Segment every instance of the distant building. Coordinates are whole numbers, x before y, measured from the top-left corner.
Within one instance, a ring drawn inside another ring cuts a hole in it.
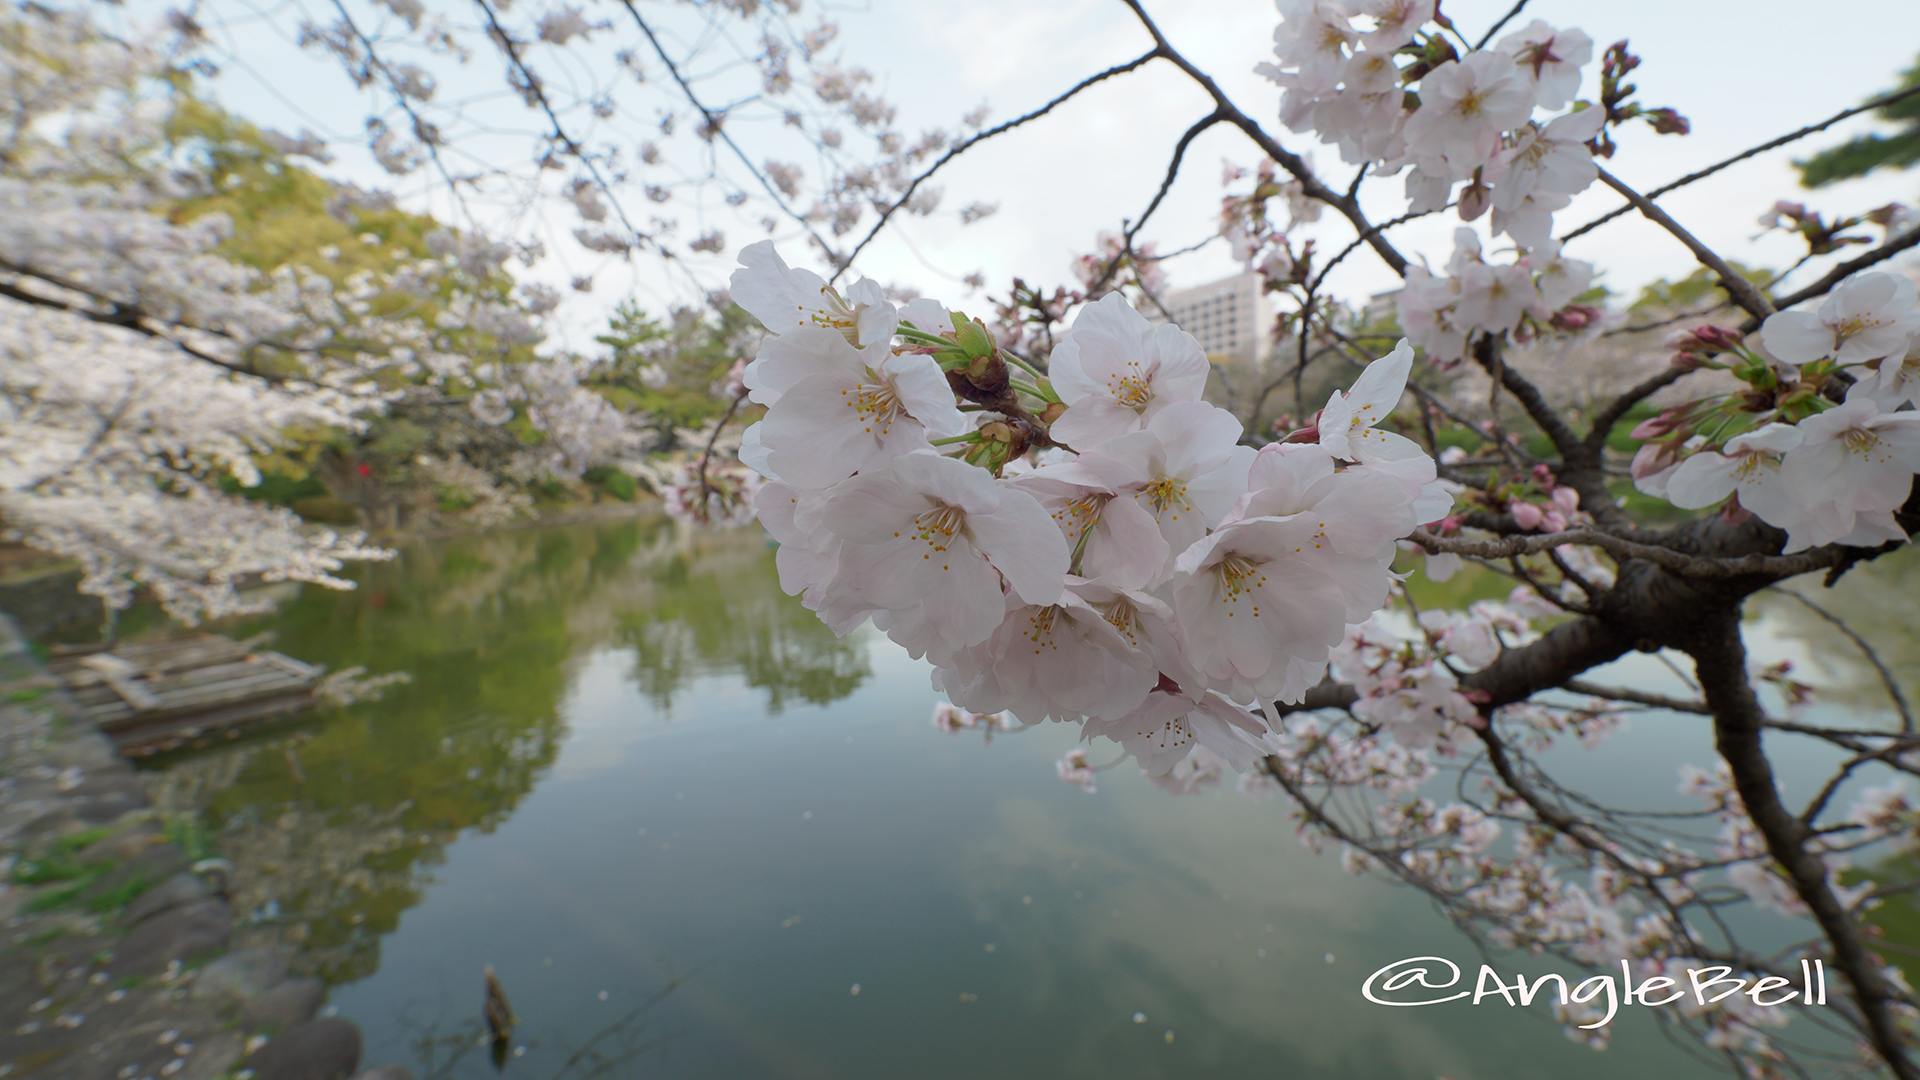
[[[1266,357],[1271,326],[1271,316],[1258,273],[1248,272],[1202,286],[1173,292],[1162,298],[1168,312],[1172,314],[1174,324],[1194,336],[1204,351],[1212,358],[1227,357],[1262,366]],[[1165,321],[1150,303],[1144,310],[1154,322]]]

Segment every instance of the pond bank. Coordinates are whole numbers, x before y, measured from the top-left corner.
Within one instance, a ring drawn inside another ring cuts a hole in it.
[[[47,1080],[211,1080],[251,1068],[253,1080],[328,1080],[353,1075],[361,1060],[361,1032],[349,1021],[317,1016],[327,994],[320,979],[290,974],[289,954],[249,943],[224,892],[236,868],[214,857],[192,820],[161,816],[149,803],[146,778],[113,752],[108,738],[78,721],[76,708],[33,654],[12,620],[0,613],[0,1077],[35,1077]],[[366,1079],[395,1080],[406,1071],[372,1070]]]

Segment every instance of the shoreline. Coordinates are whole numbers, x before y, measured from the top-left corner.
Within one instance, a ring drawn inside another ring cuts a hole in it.
[[[191,819],[163,814],[149,799],[149,778],[114,753],[108,738],[82,721],[73,703],[33,653],[11,618],[0,612],[0,935],[0,1078],[33,1076],[47,1080],[212,1080],[249,1068],[257,1080],[303,1077],[316,1064],[367,1080],[401,1080],[409,1074],[398,1066],[360,1072],[361,1036],[353,1022],[322,1014],[327,988],[319,979],[295,973],[300,957],[250,941],[225,893],[236,867],[213,854],[209,840]]]

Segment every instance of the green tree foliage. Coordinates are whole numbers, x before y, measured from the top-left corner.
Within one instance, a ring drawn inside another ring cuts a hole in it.
[[[1801,172],[1801,184],[1808,188],[1815,188],[1841,180],[1858,177],[1883,166],[1904,170],[1920,162],[1920,92],[1874,110],[1875,115],[1883,120],[1904,125],[1890,135],[1874,133],[1858,136],[1839,146],[1822,151],[1803,161],[1794,162]],[[1920,88],[1920,59],[1903,73],[1899,84],[1887,93]]]
[[[677,430],[695,429],[724,412],[727,403],[712,390],[759,332],[758,323],[743,309],[731,302],[707,308],[675,307],[664,322],[644,312],[635,302],[623,301],[610,318],[607,331],[594,339],[609,350],[601,367],[584,382],[625,412],[646,414],[655,436],[651,449],[660,453],[674,448]]]

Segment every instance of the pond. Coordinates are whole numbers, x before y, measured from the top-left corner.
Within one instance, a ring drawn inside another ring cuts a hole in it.
[[[1475,949],[1413,892],[1342,872],[1337,856],[1306,851],[1282,801],[1243,798],[1230,785],[1179,798],[1150,787],[1131,765],[1102,773],[1093,795],[1057,781],[1051,764],[1073,741],[1057,724],[994,736],[935,732],[927,670],[870,629],[840,641],[777,587],[768,540],[756,529],[694,536],[646,519],[504,532],[408,545],[393,562],[357,568],[358,591],[289,590],[278,615],[227,631],[275,630],[277,649],[310,662],[410,675],[376,700],[318,713],[300,724],[159,765],[166,804],[201,811],[218,845],[252,870],[236,882],[236,907],[251,933],[299,943],[332,986],[331,1005],[365,1030],[368,1063],[405,1063],[417,1077],[974,1077],[984,1075],[1079,1077],[1553,1078],[1711,1075],[1706,1065],[1665,1039],[1645,1009],[1625,1010],[1604,1054],[1569,1042],[1545,1010],[1459,1003],[1424,1009],[1383,1009],[1359,995],[1367,974],[1400,958],[1431,954],[1477,965]],[[1670,764],[1644,766],[1651,739],[1662,761],[1711,762],[1711,741],[1697,720],[1652,713],[1570,767],[1596,789],[1681,805]],[[1764,602],[1754,632],[1767,658],[1790,655],[1846,687],[1828,708],[1879,716],[1861,670],[1824,622],[1783,599]],[[1911,558],[1858,572],[1842,592],[1892,645],[1898,670],[1920,671],[1920,650],[1905,611],[1918,576]],[[520,1018],[507,1060],[496,1066],[481,1034],[482,970],[492,965]],[[1636,657],[1612,675],[1657,690],[1678,681],[1652,658]],[[1783,783],[1811,787],[1815,756],[1782,761]]]

